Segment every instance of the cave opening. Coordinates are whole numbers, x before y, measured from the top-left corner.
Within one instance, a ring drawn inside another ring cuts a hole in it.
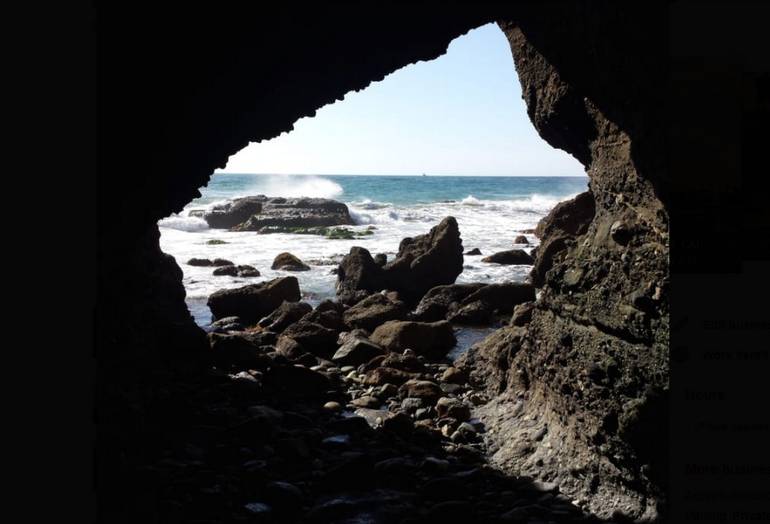
[[[559,202],[586,190],[587,182],[583,166],[567,153],[553,148],[538,135],[527,115],[508,40],[498,25],[489,23],[451,41],[444,56],[402,68],[359,91],[353,91],[295,123],[292,130],[270,140],[252,143],[230,157],[183,210],[159,221],[161,249],[175,257],[183,271],[186,302],[197,324],[208,331],[216,328],[207,299],[214,292],[292,275],[298,278],[302,301],[315,308],[322,300],[335,299],[336,267],[352,246],[362,246],[385,260],[394,260],[402,238],[422,235],[448,215],[457,218],[465,251],[465,262],[457,284],[519,282],[527,280],[532,261],[511,263],[482,262],[485,256],[516,249],[529,256],[539,243],[534,226]],[[252,203],[256,208],[271,207],[262,219],[245,208],[237,212],[216,214],[237,199],[253,199],[259,196],[282,199],[279,205],[288,206],[303,198],[336,200],[348,208],[338,215],[337,210],[317,208],[302,219],[292,215],[276,216],[277,206],[270,200]],[[464,349],[490,332],[492,328],[467,326],[458,330]],[[275,268],[274,258],[285,251],[297,255],[304,262],[293,269]]]
[[[594,520],[586,512],[619,521],[627,517],[653,521],[665,498],[642,462],[660,451],[643,447],[658,412],[651,390],[665,390],[667,378],[667,223],[650,181],[661,182],[655,146],[643,149],[644,163],[631,158],[632,138],[654,145],[653,65],[646,57],[647,34],[637,32],[629,19],[656,25],[651,14],[582,4],[522,5],[502,14],[500,25],[513,52],[529,120],[548,143],[577,157],[591,175],[590,201],[568,204],[546,222],[534,265],[543,299],[507,317],[511,320],[458,367],[423,360],[406,351],[376,362],[323,367],[307,348],[339,346],[327,331],[345,312],[320,304],[311,312],[322,330],[306,324],[282,341],[259,334],[205,333],[190,321],[181,282],[196,284],[188,269],[198,267],[209,281],[214,267],[188,265],[189,257],[166,246],[165,231],[172,221],[193,219],[184,204],[227,178],[211,172],[251,139],[274,137],[350,89],[359,89],[404,65],[441,56],[452,39],[491,18],[448,15],[437,25],[434,11],[410,18],[398,13],[360,24],[343,17],[318,24],[315,16],[285,16],[260,35],[232,20],[224,36],[241,31],[244,54],[219,61],[230,50],[227,37],[213,42],[214,50],[175,64],[173,73],[190,71],[188,76],[167,75],[156,104],[145,109],[128,97],[122,115],[168,115],[148,136],[156,163],[143,182],[120,194],[127,219],[113,220],[118,233],[104,239],[99,322],[103,376],[100,418],[103,436],[99,469],[112,522],[131,514],[158,515],[168,521],[233,518],[281,522],[390,521]],[[426,278],[445,278],[435,261],[453,261],[456,250],[434,249],[457,236],[450,221],[430,234],[437,221],[425,221],[406,244],[398,234],[386,250],[407,262],[385,269],[376,262],[376,252],[349,251],[349,264],[339,260],[352,301],[358,288],[375,297],[372,309],[403,315],[395,297],[373,292],[402,282],[399,292],[412,301]],[[199,235],[190,257],[221,257],[236,232],[210,233],[176,230]],[[363,238],[341,239],[304,235],[324,244],[373,241],[384,229],[364,223],[347,226]],[[469,216],[482,216],[477,188],[441,204],[470,207]],[[489,212],[478,229],[493,241],[509,242]],[[449,339],[440,328],[403,334],[418,344]],[[378,397],[396,398],[407,413],[378,413]],[[350,417],[343,411],[354,388],[361,405],[367,417]],[[259,54],[275,35],[298,34],[298,40]],[[237,81],[228,86],[198,79],[223,70]],[[189,376],[175,373],[195,356],[206,365]],[[269,81],[238,67],[252,58]],[[374,344],[399,346],[404,340],[386,333]],[[472,249],[468,229],[460,223],[464,251]],[[147,200],[139,212],[128,203],[138,193]],[[485,299],[511,299],[515,285]],[[489,437],[492,452],[486,455],[473,445]],[[371,357],[372,347],[354,340],[356,351]],[[200,86],[181,98],[175,84]],[[432,251],[429,268],[411,263]],[[236,274],[252,260],[233,257]],[[422,320],[449,311],[441,303]],[[258,240],[271,236],[242,231],[238,235]],[[163,75],[166,55],[158,54],[157,73]],[[256,277],[223,275],[220,283]],[[153,176],[164,182],[152,193]],[[211,27],[207,12],[199,27]],[[253,265],[262,276],[273,270]]]

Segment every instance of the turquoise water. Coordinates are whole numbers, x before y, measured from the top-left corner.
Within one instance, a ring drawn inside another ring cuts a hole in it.
[[[373,254],[384,253],[390,259],[396,254],[401,239],[426,233],[446,216],[456,217],[465,251],[478,247],[484,255],[464,257],[464,270],[456,281],[489,283],[524,280],[532,267],[524,265],[504,266],[480,262],[483,256],[516,247],[529,252],[540,241],[529,230],[559,202],[586,190],[588,177],[517,177],[359,176],[325,175],[303,176],[215,174],[206,187],[200,189],[201,197],[188,204],[182,212],[159,221],[162,249],[175,257],[183,271],[188,305],[197,322],[204,326],[210,322],[210,312],[205,304],[208,296],[218,289],[238,287],[286,275],[283,271],[270,269],[274,256],[285,251],[293,253],[310,265],[312,270],[294,274],[299,280],[303,299],[315,305],[321,300],[334,297],[335,277],[330,271],[353,246],[363,246]],[[252,232],[234,232],[210,229],[203,219],[188,214],[194,210],[202,210],[216,203],[239,197],[259,194],[270,196],[332,198],[346,203],[356,224],[353,229],[373,228],[373,234],[354,240],[333,240],[312,235],[276,234],[262,235]],[[225,258],[237,264],[249,264],[261,271],[261,277],[251,279],[211,275],[211,268],[188,266],[185,261],[194,258]],[[514,245],[513,239],[523,233],[531,243],[526,246]],[[218,245],[207,245],[208,240],[225,241]]]

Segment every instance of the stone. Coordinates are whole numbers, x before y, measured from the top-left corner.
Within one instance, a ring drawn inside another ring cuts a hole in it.
[[[534,231],[535,236],[541,239],[546,237],[566,234],[572,236],[582,235],[586,230],[595,213],[595,203],[592,193],[586,191],[569,200],[558,203],[546,216],[539,221]]]
[[[510,324],[514,326],[523,326],[527,324],[531,321],[533,312],[535,308],[535,302],[525,302],[515,306],[514,309]]]
[[[242,320],[237,316],[229,316],[216,321],[211,324],[212,331],[222,332],[227,331],[242,331],[244,328]]]
[[[310,267],[304,263],[298,258],[290,253],[286,252],[282,252],[276,256],[270,268],[274,270],[297,271],[306,271],[310,270]]]
[[[355,407],[364,408],[377,408],[382,404],[377,398],[370,396],[363,396],[349,402]]]
[[[393,300],[384,294],[380,293],[375,293],[358,302],[344,312],[343,319],[346,325],[352,329],[358,328],[372,331],[380,325],[389,320],[402,320],[406,318],[408,311],[406,306],[402,301]]]
[[[481,262],[494,263],[505,265],[532,265],[535,259],[523,250],[519,249],[514,249],[512,250],[508,250],[495,253],[482,259]]]
[[[380,386],[387,383],[398,385],[402,384],[415,376],[415,374],[403,371],[398,369],[385,367],[379,367],[366,373],[366,377],[364,381],[364,385],[371,385]]]
[[[238,316],[247,324],[256,322],[271,313],[285,301],[297,303],[300,299],[300,291],[296,277],[284,277],[249,285],[238,288],[220,290],[212,294],[208,299],[207,304],[211,310],[214,317],[218,319],[230,316]]]
[[[457,399],[448,397],[442,397],[437,402],[435,407],[439,417],[451,417],[462,422],[469,420],[471,415],[470,408],[461,401]]]
[[[514,240],[514,244],[524,245],[528,245],[530,243],[529,242],[526,236],[522,235],[517,235]]]
[[[445,321],[440,321],[429,323],[406,321],[389,321],[375,329],[370,338],[371,341],[391,351],[399,352],[409,348],[422,355],[429,356],[444,356],[457,342],[451,324]]]
[[[386,351],[381,347],[364,338],[352,337],[347,337],[342,345],[337,350],[332,357],[332,361],[342,364],[347,364],[356,366],[367,362],[378,355],[384,354]]]
[[[452,312],[453,308],[457,308],[459,302],[468,296],[484,287],[487,284],[477,283],[471,283],[469,284],[456,284],[437,286],[431,289],[425,294],[416,307],[412,316],[414,320],[430,322],[446,319],[448,313]]]
[[[220,229],[229,229],[247,220],[253,215],[261,212],[263,203],[266,199],[262,197],[244,197],[218,206],[214,206],[211,210],[203,215],[203,217],[211,228]]]
[[[456,220],[452,217],[447,217],[430,230],[428,234],[402,240],[396,257],[384,266],[378,265],[365,248],[353,247],[343,259],[338,269],[337,292],[343,302],[350,303],[350,298],[360,291],[371,293],[386,289],[397,291],[402,295],[404,301],[410,304],[417,303],[429,289],[438,285],[453,283],[463,268],[462,244]]]
[[[464,370],[456,367],[450,366],[443,373],[441,379],[442,382],[457,384],[462,384],[467,382],[467,372]]]
[[[259,320],[258,325],[268,331],[279,333],[283,332],[287,327],[303,318],[306,314],[312,311],[312,307],[306,302],[284,302],[269,315]]]
[[[399,389],[399,394],[403,397],[414,398],[418,398],[428,402],[432,403],[442,396],[442,389],[435,383],[430,381],[415,379],[410,379],[401,385]]]
[[[478,256],[483,254],[478,248],[474,248],[464,253],[465,255],[474,256]]]
[[[254,213],[236,225],[229,227],[235,231],[256,231],[261,233],[276,232],[303,233],[309,228],[324,228],[333,226],[354,225],[347,206],[343,203],[334,200],[322,198],[289,198],[275,197],[271,198],[259,197],[247,197],[260,200],[263,209],[258,213]]]
[[[337,333],[334,331],[317,324],[303,320],[300,320],[286,328],[279,339],[279,341],[286,338],[290,339],[297,343],[304,351],[323,358],[328,358],[332,356],[337,348]]]
[[[339,402],[333,401],[329,401],[324,404],[323,407],[326,410],[334,412],[338,412],[342,410],[342,406]]]

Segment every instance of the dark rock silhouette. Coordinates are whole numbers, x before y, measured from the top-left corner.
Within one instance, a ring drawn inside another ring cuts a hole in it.
[[[255,323],[271,313],[285,301],[296,302],[300,299],[299,283],[295,277],[284,277],[269,281],[245,286],[234,289],[219,290],[210,296],[207,303],[215,318],[221,318],[229,316],[238,316],[246,323]]]

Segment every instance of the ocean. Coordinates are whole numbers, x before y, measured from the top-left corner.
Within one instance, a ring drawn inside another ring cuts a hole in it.
[[[362,246],[373,254],[386,253],[390,261],[395,255],[402,238],[426,233],[443,218],[451,215],[457,219],[465,252],[478,247],[484,256],[465,256],[463,271],[457,282],[485,282],[524,281],[531,266],[506,266],[482,263],[481,258],[495,252],[513,248],[513,240],[523,230],[530,229],[558,203],[586,190],[588,177],[480,177],[327,175],[268,175],[214,174],[206,187],[200,189],[201,196],[188,204],[183,211],[159,221],[161,249],[174,257],[183,271],[188,306],[197,324],[205,328],[211,323],[211,314],[206,304],[208,296],[218,289],[238,287],[290,274],[298,278],[303,298],[313,306],[327,298],[333,298],[336,278],[331,271],[352,246]],[[260,235],[253,232],[233,232],[208,228],[204,219],[188,215],[192,210],[200,210],[233,198],[259,194],[275,197],[320,197],[336,199],[347,204],[356,224],[351,229],[375,228],[372,235],[356,240],[335,240],[313,235],[275,234]],[[252,265],[261,272],[261,277],[245,278],[212,275],[212,268],[188,266],[185,262],[191,258],[225,258],[235,263]],[[274,257],[284,250],[292,253],[311,266],[311,271],[290,273],[270,269]],[[531,244],[524,250],[528,252],[539,243],[533,234],[525,234]],[[215,245],[207,244],[211,239],[227,242]]]

